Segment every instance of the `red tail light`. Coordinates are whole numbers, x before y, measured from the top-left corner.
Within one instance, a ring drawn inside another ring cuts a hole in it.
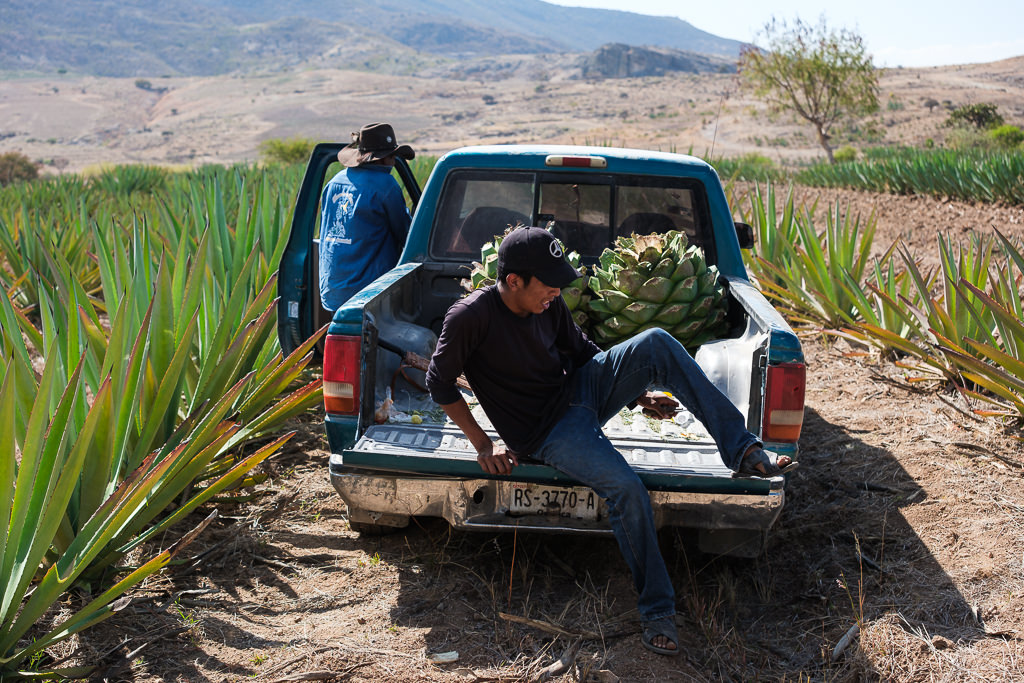
[[[357,336],[328,335],[325,342],[323,370],[323,392],[325,408],[328,413],[359,415],[361,338]]]
[[[767,372],[764,411],[762,427],[762,438],[766,441],[797,442],[801,431],[804,412],[805,385],[806,369],[804,363],[785,363],[769,366]]]
[[[599,156],[580,156],[550,155],[545,158],[546,166],[563,167],[594,168],[607,168],[607,159]]]

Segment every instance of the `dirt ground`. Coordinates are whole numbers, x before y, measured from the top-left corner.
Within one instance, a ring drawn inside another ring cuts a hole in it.
[[[562,681],[1024,681],[1024,449],[1019,428],[973,417],[964,399],[940,387],[910,386],[897,366],[850,354],[851,347],[803,332],[809,383],[799,468],[789,479],[785,509],[760,560],[739,560],[701,555],[680,532],[663,533],[663,547],[677,590],[681,656],[664,658],[641,648],[634,592],[614,541],[552,536],[454,532],[441,520],[419,520],[403,533],[363,539],[348,528],[345,506],[329,484],[322,428],[315,414],[296,424],[299,434],[269,466],[273,481],[254,504],[221,507],[221,516],[189,550],[190,560],[145,585],[127,609],[77,641],[81,659],[102,665],[106,680],[542,681],[544,676]],[[1021,210],[845,193],[824,194],[820,200],[878,211],[880,243],[921,225],[921,249],[931,248],[937,225],[956,232],[993,225],[1022,236]]]

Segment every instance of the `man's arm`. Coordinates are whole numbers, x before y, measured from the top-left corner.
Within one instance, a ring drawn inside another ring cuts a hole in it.
[[[510,474],[514,466],[518,465],[518,460],[516,456],[504,449],[495,448],[495,444],[479,425],[464,399],[460,397],[456,402],[440,405],[446,414],[466,436],[477,452],[477,460],[483,470],[491,474]]]
[[[479,343],[480,325],[476,316],[460,302],[451,307],[446,315],[441,334],[427,370],[426,382],[432,398],[464,434],[477,452],[477,460],[483,470],[490,474],[509,474],[518,461],[515,455],[503,449],[498,449],[477,422],[456,385],[456,379],[463,370],[466,358]]]
[[[398,184],[395,180],[384,196],[383,203],[384,210],[387,217],[389,230],[398,247],[399,252],[403,250],[411,224],[411,217],[407,209],[402,191]]]

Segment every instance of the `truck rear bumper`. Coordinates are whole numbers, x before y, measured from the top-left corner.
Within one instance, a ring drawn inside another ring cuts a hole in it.
[[[602,503],[595,519],[578,519],[565,514],[515,514],[511,510],[517,482],[494,479],[479,479],[373,472],[345,467],[335,455],[331,463],[332,484],[347,504],[352,520],[386,526],[405,526],[411,516],[443,517],[455,528],[482,531],[508,531],[513,530],[594,534],[612,534]],[[754,556],[760,552],[766,532],[776,520],[784,504],[784,492],[780,478],[766,494],[740,494],[652,490],[650,494],[656,527],[681,527],[697,529],[702,549],[747,557]]]

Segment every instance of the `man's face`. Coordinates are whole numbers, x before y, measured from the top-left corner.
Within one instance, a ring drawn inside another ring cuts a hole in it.
[[[539,314],[548,308],[556,297],[560,296],[561,290],[556,287],[550,287],[536,277],[532,277],[528,284],[524,285],[522,280],[517,274],[510,274],[507,278],[511,295],[511,300],[506,302],[512,312],[522,316],[532,313]]]

